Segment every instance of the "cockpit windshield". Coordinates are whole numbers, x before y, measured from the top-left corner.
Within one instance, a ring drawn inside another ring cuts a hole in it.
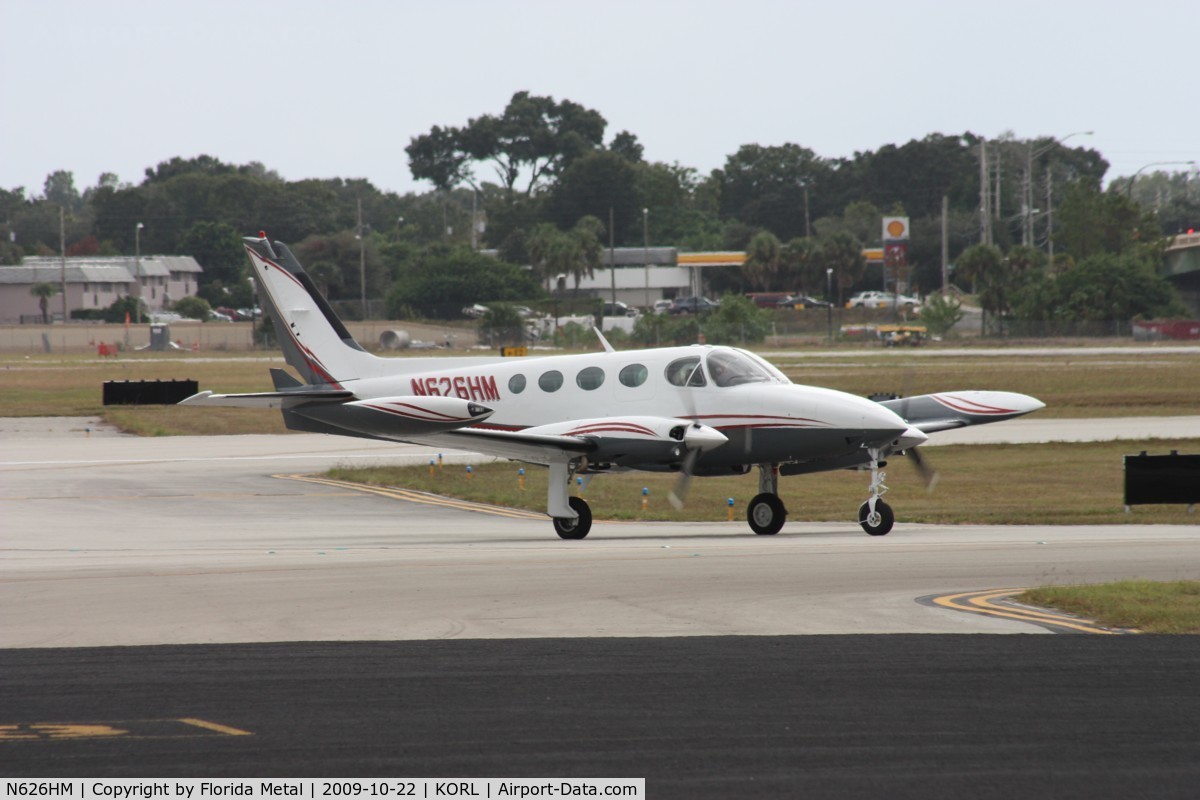
[[[769,372],[761,365],[744,354],[734,350],[716,350],[707,356],[707,370],[714,383],[719,387],[729,387],[748,383],[777,382],[777,378]]]

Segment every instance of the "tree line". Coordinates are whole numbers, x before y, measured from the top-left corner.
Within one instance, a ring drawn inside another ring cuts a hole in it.
[[[990,139],[981,171],[981,136],[936,134],[844,158],[826,158],[799,144],[743,145],[707,176],[684,164],[647,161],[637,135],[625,130],[609,136],[603,114],[573,102],[518,91],[501,111],[415,135],[405,150],[412,175],[432,189],[398,196],[359,177],[286,181],[263,164],[232,165],[208,156],[172,159],[147,169],[137,185],[107,173],[81,192],[69,171],[52,172],[37,196],[20,187],[0,190],[0,262],[17,263],[25,255],[59,252],[59,213],[65,210],[67,254],[132,254],[139,222],[141,253],[193,254],[205,269],[200,294],[213,305],[250,304],[240,237],[262,231],[291,244],[320,287],[333,299],[384,298],[389,316],[453,314],[465,303],[534,298],[546,291],[548,277],[565,272],[577,281],[598,268],[606,246],[672,246],[684,250],[742,250],[750,254],[745,268],[709,271],[714,293],[775,290],[825,294],[826,270],[833,270],[839,292],[878,286],[879,276],[867,275],[860,250],[879,243],[882,215],[910,217],[909,284],[925,294],[941,287],[943,209],[954,283],[978,292],[995,318],[1089,308],[1073,281],[1104,280],[1149,287],[1124,306],[1104,305],[1106,315],[1178,312],[1170,290],[1152,281],[1166,234],[1194,226],[1200,218],[1200,190],[1185,177],[1155,173],[1101,187],[1109,165],[1097,151],[1046,140]],[[987,193],[992,244],[981,246],[983,193]],[[1029,296],[1056,298],[1037,309]],[[1031,196],[1042,209],[1026,209]]]

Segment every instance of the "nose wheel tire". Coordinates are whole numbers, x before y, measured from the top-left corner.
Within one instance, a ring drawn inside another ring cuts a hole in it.
[[[568,504],[578,514],[578,518],[554,517],[553,524],[556,532],[561,539],[577,540],[585,538],[589,533],[592,523],[592,515],[589,506],[586,501],[578,497],[568,497]]]
[[[859,509],[859,523],[867,534],[874,536],[880,536],[885,535],[891,531],[894,524],[894,514],[890,506],[881,500],[876,502],[874,515],[870,510],[870,502],[864,502]]]
[[[747,519],[750,527],[757,535],[774,535],[782,529],[786,519],[786,510],[778,495],[770,493],[760,493],[751,500],[747,508]]]

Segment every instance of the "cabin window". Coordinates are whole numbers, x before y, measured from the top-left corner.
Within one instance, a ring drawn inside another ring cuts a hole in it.
[[[648,379],[648,371],[645,365],[641,364],[631,364],[622,368],[619,374],[619,380],[625,386],[633,388],[642,385]]]
[[[551,370],[544,373],[539,377],[538,382],[539,387],[544,391],[549,392],[556,392],[563,384],[564,380],[562,372],[555,370]]]
[[[672,361],[666,369],[666,378],[671,385],[682,387],[687,386],[698,387],[707,385],[703,371],[700,366],[700,356],[693,356]]]
[[[526,387],[526,377],[522,374],[516,374],[509,378],[508,385],[509,391],[514,394],[520,394]]]
[[[588,367],[578,373],[576,377],[576,383],[581,389],[588,390],[593,390],[597,389],[604,383],[605,375],[602,369],[598,367]]]
[[[749,383],[774,382],[773,376],[760,365],[742,353],[730,350],[717,350],[707,356],[707,369],[714,383],[719,387],[727,387]]]

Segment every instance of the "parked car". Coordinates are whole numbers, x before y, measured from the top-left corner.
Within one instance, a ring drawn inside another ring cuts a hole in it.
[[[903,295],[895,295],[891,292],[875,291],[864,291],[854,295],[846,302],[846,308],[889,308],[893,305],[910,310],[919,309],[921,302],[919,298]]]
[[[609,317],[636,317],[641,314],[636,308],[632,308],[623,302],[618,301],[617,303],[607,302],[603,304],[602,316]]]
[[[778,304],[780,308],[794,309],[815,308],[827,308],[833,306],[830,302],[802,294],[797,294]]]
[[[673,301],[666,299],[655,300],[653,307],[653,313],[658,314],[667,313],[673,304]]]
[[[702,296],[678,297],[673,303],[669,310],[670,314],[677,314],[698,313],[716,310],[720,304]]]
[[[777,307],[790,298],[790,294],[783,292],[755,292],[744,295],[752,301],[760,308],[773,308]]]
[[[478,319],[488,312],[489,308],[481,304],[476,303],[462,308],[462,314],[467,317],[474,319]]]

